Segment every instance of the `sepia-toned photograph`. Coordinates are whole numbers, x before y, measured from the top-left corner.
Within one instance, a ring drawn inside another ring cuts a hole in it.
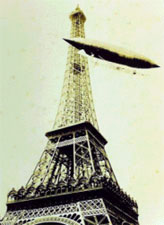
[[[0,225],[164,225],[164,122],[163,118],[164,112],[164,2],[160,0],[54,0],[0,0],[0,172]]]

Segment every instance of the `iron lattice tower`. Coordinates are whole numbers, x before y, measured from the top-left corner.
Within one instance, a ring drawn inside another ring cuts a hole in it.
[[[87,58],[78,54],[76,49],[70,46],[69,49],[63,89],[60,103],[53,130],[45,134],[48,138],[48,143],[33,173],[25,187],[21,187],[17,192],[14,188],[8,193],[7,211],[2,221],[2,225],[19,225],[23,224],[30,225],[38,224],[51,225],[108,225],[138,225],[138,210],[137,203],[133,200],[120,188],[113,171],[104,148],[107,142],[98,130],[98,126],[92,97]],[[72,24],[71,33],[71,37],[85,37],[84,30],[84,24],[86,17],[78,6],[71,14],[70,17]]]
[[[62,91],[61,100],[59,106],[58,112],[56,118],[54,128],[57,128],[72,125],[81,122],[88,121],[98,129],[98,125],[95,111],[93,102],[92,93],[89,75],[89,71],[88,62],[87,58],[83,56],[78,54],[78,50],[70,45],[69,47],[68,56],[67,60],[65,76],[64,83]],[[78,8],[73,12],[71,13],[70,18],[72,22],[71,31],[71,35],[70,33],[71,38],[80,37],[85,38],[84,25],[86,18],[82,11]]]

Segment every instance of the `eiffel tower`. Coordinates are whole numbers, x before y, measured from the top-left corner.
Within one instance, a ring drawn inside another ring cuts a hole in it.
[[[2,220],[1,224],[6,225],[79,225],[138,225],[138,207],[136,202],[120,188],[109,161],[106,153],[104,147],[107,142],[99,131],[92,95],[87,58],[79,54],[76,48],[69,46],[67,62],[65,75],[61,98],[54,126],[52,130],[46,133],[48,140],[47,145],[32,175],[26,185],[18,190],[13,189],[8,193],[7,208],[7,212]],[[71,37],[85,37],[84,29],[84,25],[86,18],[79,6],[70,14],[71,25]]]

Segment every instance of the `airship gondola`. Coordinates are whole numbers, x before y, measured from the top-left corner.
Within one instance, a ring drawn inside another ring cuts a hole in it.
[[[154,68],[159,67],[159,66],[149,59],[145,57],[140,55],[133,52],[128,51],[122,48],[111,45],[112,46],[108,45],[108,46],[98,42],[83,38],[74,38],[70,39],[63,39],[71,45],[79,50],[84,50],[86,54],[87,54],[96,58],[119,64],[124,65],[135,68],[144,69]]]

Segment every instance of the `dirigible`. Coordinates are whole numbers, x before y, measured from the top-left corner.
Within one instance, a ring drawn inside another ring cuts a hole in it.
[[[123,65],[135,68],[144,69],[154,68],[159,67],[158,65],[151,60],[143,56],[116,46],[103,44],[97,41],[95,41],[83,38],[74,38],[70,39],[63,39],[67,42],[79,50],[84,50],[86,54],[90,56],[97,57],[96,58]]]

